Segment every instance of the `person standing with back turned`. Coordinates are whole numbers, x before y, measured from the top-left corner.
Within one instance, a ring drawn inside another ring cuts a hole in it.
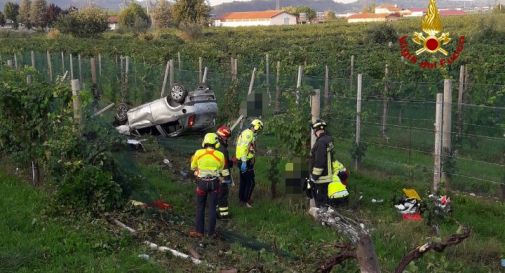
[[[317,138],[315,143],[311,150],[310,157],[310,184],[317,209],[328,206],[329,202],[328,195],[328,186],[332,180],[333,145],[331,136],[328,135],[326,129],[327,125],[325,121],[321,120],[318,120],[312,124],[313,132]]]
[[[238,167],[240,170],[240,176],[239,197],[241,204],[245,204],[245,207],[252,208],[251,202],[251,198],[255,185],[255,175],[254,171],[255,159],[255,142],[257,134],[263,129],[263,123],[260,119],[255,119],[251,122],[250,127],[241,132],[237,140],[236,152],[236,156]]]
[[[190,232],[190,236],[199,238],[203,237],[204,232],[205,214],[205,209],[208,196],[210,201],[209,208],[209,225],[208,232],[209,236],[215,235],[216,217],[216,210],[217,200],[221,182],[219,177],[229,175],[229,171],[224,169],[225,159],[223,153],[217,150],[220,144],[219,143],[218,136],[214,133],[207,133],[204,138],[202,145],[203,148],[196,151],[191,160],[191,168],[195,173],[197,180],[196,194],[197,200],[197,205],[195,221],[195,230]]]

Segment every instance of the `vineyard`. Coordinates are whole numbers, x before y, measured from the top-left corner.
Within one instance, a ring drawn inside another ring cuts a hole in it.
[[[21,169],[24,175],[31,176],[34,166],[40,169],[41,183],[48,183],[57,196],[58,206],[80,210],[93,205],[92,214],[124,208],[125,200],[132,198],[144,201],[164,196],[180,208],[183,220],[169,220],[181,224],[190,222],[193,208],[184,203],[191,195],[191,185],[166,183],[160,176],[167,176],[175,183],[188,168],[186,160],[199,146],[202,137],[193,135],[174,138],[146,137],[145,154],[130,150],[112,126],[117,105],[124,103],[135,106],[160,98],[163,82],[170,78],[170,84],[181,83],[190,89],[198,87],[205,70],[206,84],[215,91],[219,109],[218,124],[231,123],[241,114],[254,112],[265,121],[266,132],[259,139],[260,158],[257,200],[264,203],[270,195],[276,196],[272,216],[262,216],[260,211],[271,211],[266,204],[259,205],[260,213],[250,215],[242,208],[237,208],[237,221],[225,226],[230,230],[255,234],[262,241],[273,242],[275,248],[286,249],[296,256],[303,256],[305,244],[315,254],[321,241],[341,240],[302,219],[306,205],[300,196],[287,193],[294,190],[283,183],[284,165],[288,162],[305,162],[310,138],[310,100],[316,89],[321,95],[321,115],[330,125],[338,159],[348,166],[356,180],[351,186],[353,204],[364,209],[363,216],[372,218],[379,231],[373,234],[382,263],[393,269],[395,262],[385,258],[390,254],[397,260],[420,239],[408,242],[409,235],[400,231],[404,228],[428,237],[429,232],[420,226],[395,226],[392,231],[386,227],[396,219],[388,204],[405,186],[414,187],[424,196],[431,188],[434,177],[437,94],[450,91],[451,100],[437,103],[450,110],[452,121],[441,135],[452,143],[450,152],[442,151],[441,168],[444,178],[443,188],[457,195],[456,202],[463,209],[457,213],[458,220],[475,228],[477,235],[467,244],[443,254],[442,262],[434,255],[409,268],[409,272],[424,272],[432,263],[440,267],[441,272],[498,272],[497,260],[503,253],[503,228],[496,219],[503,219],[503,203],[497,203],[505,197],[505,82],[504,15],[474,15],[463,18],[444,18],[444,29],[454,38],[447,50],[454,51],[458,36],[465,35],[465,48],[457,62],[444,69],[422,70],[400,57],[399,37],[420,30],[419,20],[408,20],[385,25],[350,25],[340,22],[327,24],[268,28],[220,29],[205,29],[200,38],[189,39],[176,29],[135,35],[112,33],[96,39],[79,39],[62,35],[53,40],[40,34],[0,32],[0,103],[2,107],[0,142],[2,158]],[[264,272],[285,272],[290,267],[302,272],[313,270],[316,257],[312,254],[295,260],[268,248],[249,249],[233,245],[229,260],[218,264],[249,270],[264,262]],[[79,79],[82,123],[76,126],[70,79]],[[300,234],[312,234],[300,243],[293,234],[282,238],[283,229],[291,229],[293,225],[300,225]],[[161,162],[165,157],[174,162],[176,170],[165,170]],[[287,220],[263,234],[275,217]],[[448,235],[455,224],[443,222],[442,235]],[[99,116],[93,114],[112,103],[116,106]],[[380,207],[369,202],[372,198],[386,200]],[[353,273],[357,268],[346,264],[343,269]],[[257,259],[243,260],[243,256],[259,254]],[[481,204],[467,197],[471,195],[486,201]],[[91,198],[76,197],[82,191],[88,192]],[[395,249],[387,244],[402,244],[402,249]],[[248,222],[260,222],[260,227],[251,227]],[[380,242],[381,233],[392,237]],[[193,270],[186,264],[181,271]],[[481,257],[476,253],[487,247]],[[358,116],[360,120],[359,130],[355,122]],[[251,85],[254,96],[247,94]],[[453,254],[459,261],[449,261]],[[236,58],[238,66],[231,65]]]

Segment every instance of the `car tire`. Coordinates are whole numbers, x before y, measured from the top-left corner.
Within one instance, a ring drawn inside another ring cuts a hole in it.
[[[129,111],[130,107],[128,104],[124,103],[120,103],[118,106],[117,111],[115,117],[116,121],[121,125],[124,125],[127,121],[128,120],[127,113]]]
[[[170,91],[170,97],[172,101],[182,104],[188,94],[188,92],[184,86],[180,84],[174,84]]]

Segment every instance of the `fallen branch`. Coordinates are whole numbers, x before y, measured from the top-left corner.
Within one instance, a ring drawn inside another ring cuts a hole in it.
[[[211,268],[215,268],[213,266],[208,264],[201,260],[192,257],[186,254],[171,248],[164,246],[159,246],[156,244],[149,241],[144,241],[145,244],[149,246],[151,250],[157,250],[164,253],[165,252],[171,252],[174,256],[186,259],[191,259],[192,262],[197,265],[204,264]],[[134,235],[138,234],[137,233],[133,228],[129,227],[123,223],[118,220],[114,219],[114,222],[119,226],[127,230]]]
[[[394,272],[397,273],[402,273],[409,264],[413,261],[418,259],[431,250],[438,252],[443,252],[446,247],[456,245],[460,243],[466,239],[470,236],[470,229],[464,227],[462,234],[453,234],[444,242],[439,243],[435,242],[429,242],[421,246],[417,247],[404,256],[397,267]]]
[[[332,270],[334,266],[342,263],[346,260],[351,259],[356,259],[355,249],[350,245],[347,245],[341,248],[345,249],[343,250],[335,256],[332,257],[323,263],[320,267],[316,272],[328,273]]]

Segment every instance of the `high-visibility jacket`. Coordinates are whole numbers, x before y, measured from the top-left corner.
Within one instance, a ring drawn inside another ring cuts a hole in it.
[[[196,151],[191,160],[191,170],[195,171],[196,176],[200,178],[211,177],[216,177],[229,175],[229,171],[224,169],[225,159],[223,153],[219,151],[212,148],[206,148],[204,149],[200,149]]]
[[[347,197],[349,194],[346,187],[342,182],[339,176],[338,175],[339,171],[345,168],[339,161],[334,161],[332,165],[333,165],[332,174],[333,172],[332,178],[332,182],[328,184],[328,197],[331,199],[336,199],[340,198]]]
[[[236,157],[238,160],[245,161],[252,159],[255,155],[255,136],[254,132],[250,129],[245,129],[239,136],[237,140],[236,153]]]
[[[331,137],[325,133],[322,133],[316,140],[314,145],[311,150],[311,168],[310,172],[312,177],[315,179],[315,183],[328,183],[332,182],[332,171],[333,145]]]

